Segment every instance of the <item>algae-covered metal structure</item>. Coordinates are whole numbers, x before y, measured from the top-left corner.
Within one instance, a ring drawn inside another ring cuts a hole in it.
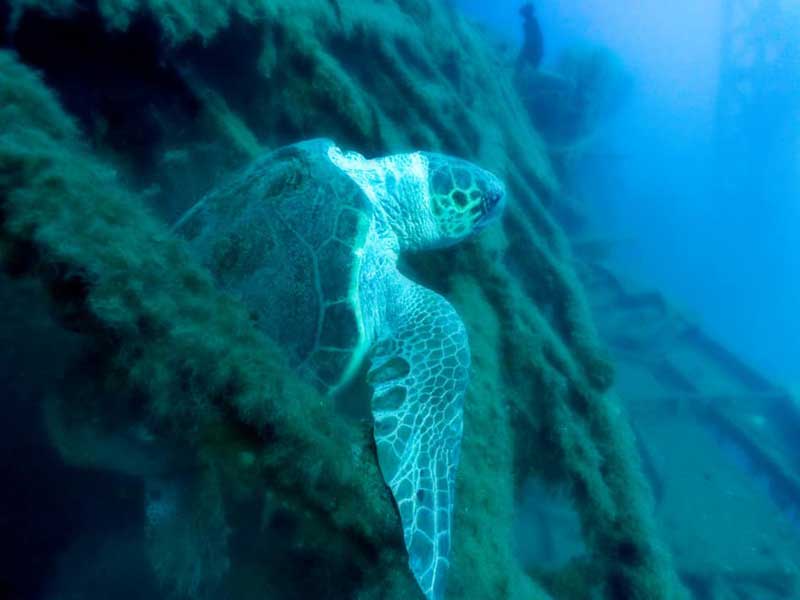
[[[568,238],[554,216],[571,206],[562,163],[533,124],[513,81],[513,64],[503,50],[443,0],[198,0],[104,0],[100,2],[11,0],[0,3],[0,258],[2,262],[4,422],[10,429],[3,457],[9,511],[9,532],[28,527],[25,539],[3,534],[9,557],[0,573],[0,594],[10,598],[51,597],[300,598],[423,598],[408,567],[399,515],[378,468],[370,421],[362,413],[370,392],[362,381],[333,403],[292,372],[279,345],[259,331],[242,301],[220,289],[170,225],[207,191],[268,149],[321,136],[371,157],[423,149],[462,157],[496,173],[505,183],[509,201],[502,223],[462,246],[402,256],[402,270],[449,300],[465,323],[472,353],[446,599],[605,599],[676,600],[690,597],[654,517],[653,483],[614,382],[613,356],[600,341],[586,290],[590,279],[578,270]],[[579,551],[558,565],[521,560],[518,515],[530,481],[568,505],[576,516]],[[41,575],[34,578],[25,553],[42,552]],[[35,448],[29,469],[24,448]]]

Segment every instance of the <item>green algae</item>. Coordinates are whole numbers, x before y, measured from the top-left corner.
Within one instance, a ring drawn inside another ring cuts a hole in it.
[[[373,461],[352,450],[365,439],[330,413],[326,401],[290,374],[279,351],[254,331],[244,309],[215,290],[208,275],[192,264],[182,245],[123,188],[109,167],[93,157],[78,139],[76,128],[38,78],[7,53],[0,54],[0,131],[0,194],[3,217],[3,241],[11,248],[10,257],[25,253],[30,259],[23,272],[43,278],[60,305],[78,303],[82,310],[81,327],[112,357],[108,367],[123,384],[146,393],[153,422],[200,445],[210,430],[227,427],[222,420],[231,409],[254,440],[263,440],[263,431],[270,431],[270,439],[250,450],[256,457],[254,468],[274,487],[292,498],[296,508],[326,516],[331,525],[375,542],[396,528],[396,519]],[[331,487],[337,494],[336,506],[332,506]]]
[[[451,9],[430,1],[262,3],[107,2],[98,6],[109,28],[126,30],[134,18],[150,18],[160,27],[168,46],[162,57],[180,73],[192,72],[188,85],[206,116],[194,125],[196,138],[189,146],[168,127],[154,153],[178,147],[190,166],[205,143],[224,148],[230,167],[251,157],[259,145],[271,146],[321,134],[362,151],[380,154],[421,146],[458,154],[492,169],[507,181],[511,196],[504,226],[461,249],[409,258],[409,267],[420,280],[445,293],[466,321],[475,361],[466,407],[462,465],[459,473],[450,594],[459,598],[532,598],[573,597],[672,599],[686,597],[652,526],[650,503],[628,426],[609,388],[614,374],[597,340],[565,237],[548,209],[560,202],[563,193],[542,138],[529,122],[506,67],[488,44]],[[367,432],[335,416],[326,402],[286,370],[278,349],[254,332],[242,307],[220,294],[167,230],[122,183],[109,161],[114,133],[108,130],[92,149],[42,81],[6,52],[0,62],[0,192],[7,262],[32,247],[38,259],[21,270],[44,279],[51,290],[74,290],[58,302],[74,304],[84,333],[110,352],[109,369],[118,385],[146,393],[149,419],[163,436],[180,436],[194,451],[205,481],[220,481],[250,499],[264,488],[303,522],[302,536],[332,563],[341,563],[343,554],[364,573],[359,598],[413,597],[416,592],[405,566],[396,515],[378,476]],[[570,492],[580,516],[592,570],[570,565],[555,573],[525,573],[511,554],[511,533],[518,487],[531,474]],[[253,32],[259,54],[236,74],[247,78],[247,102],[211,69],[215,45],[238,18]],[[254,580],[269,590],[269,569],[237,562],[233,555],[229,580]],[[74,4],[17,2],[19,8],[43,7],[55,17],[69,19]],[[174,205],[186,207],[197,198],[178,196]],[[201,39],[189,56],[176,51]],[[186,187],[179,179],[163,193]],[[154,171],[150,176],[162,184],[166,177]],[[225,498],[234,507],[243,499]]]

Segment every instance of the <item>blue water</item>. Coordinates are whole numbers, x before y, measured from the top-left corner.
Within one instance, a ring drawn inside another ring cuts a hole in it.
[[[702,324],[706,330],[771,377],[789,387],[800,383],[800,220],[800,54],[800,11],[790,3],[729,2],[740,6],[780,5],[774,21],[764,20],[750,44],[774,56],[769,68],[753,76],[752,107],[736,121],[744,132],[733,147],[717,139],[716,108],[721,72],[723,5],[722,0],[662,2],[658,0],[608,3],[598,0],[569,0],[537,3],[545,41],[545,69],[554,67],[560,52],[574,43],[599,44],[620,55],[633,79],[633,92],[619,114],[600,131],[581,167],[582,187],[599,233],[625,241],[616,246],[615,261],[630,276],[665,293],[680,308]],[[516,2],[459,0],[459,4],[475,18],[505,35],[521,36]]]

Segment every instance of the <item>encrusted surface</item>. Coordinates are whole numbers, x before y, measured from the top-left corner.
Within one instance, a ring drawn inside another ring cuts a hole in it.
[[[296,551],[292,538],[324,564],[341,597],[408,598],[418,593],[406,566],[397,513],[381,481],[367,433],[331,414],[327,404],[290,374],[275,346],[255,333],[245,310],[221,293],[150,210],[170,220],[192,205],[203,191],[252,158],[259,145],[270,147],[321,135],[372,156],[422,149],[456,154],[496,172],[508,184],[509,204],[503,224],[462,248],[406,258],[405,269],[448,299],[464,320],[473,354],[471,384],[464,406],[464,439],[459,470],[448,598],[548,598],[544,585],[560,598],[642,598],[668,600],[685,597],[652,526],[650,504],[626,420],[606,391],[613,375],[597,341],[565,239],[546,208],[560,203],[560,189],[540,137],[527,121],[500,55],[454,12],[431,0],[189,3],[175,2],[100,2],[96,24],[70,2],[12,2],[17,6],[40,7],[15,14],[16,29],[8,29],[20,55],[2,54],[0,61],[0,232],[5,248],[34,247],[36,259],[13,267],[53,284],[74,278],[71,319],[108,354],[116,385],[146,392],[149,419],[186,440],[202,470],[216,473],[198,480],[221,486],[229,525],[240,532],[250,529],[264,489],[272,490],[264,515],[288,514],[297,526],[289,536],[269,538]],[[516,489],[528,474],[568,491],[580,515],[590,568],[572,565],[561,573],[525,573],[511,553],[511,529]],[[264,547],[230,544],[230,572],[220,583],[247,599],[258,589],[281,598],[300,585],[309,590],[325,578],[309,577],[293,562],[267,561]],[[148,102],[121,94],[75,93],[111,85],[101,69],[67,70],[53,58],[66,55],[69,36],[50,35],[45,49],[31,43],[40,27],[69,28],[79,19],[97,51],[83,60],[102,62],[125,39],[141,50],[114,72],[127,90],[147,90]],[[48,85],[31,73],[30,66],[44,70]]]

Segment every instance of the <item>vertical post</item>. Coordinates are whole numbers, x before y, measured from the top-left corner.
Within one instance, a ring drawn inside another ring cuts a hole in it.
[[[757,194],[778,157],[774,149],[782,153],[786,135],[792,120],[800,111],[800,95],[795,90],[800,67],[797,60],[799,47],[800,25],[783,10],[781,0],[722,0],[722,18],[720,52],[720,79],[715,112],[715,141],[718,164],[723,166],[728,185],[740,193]]]

